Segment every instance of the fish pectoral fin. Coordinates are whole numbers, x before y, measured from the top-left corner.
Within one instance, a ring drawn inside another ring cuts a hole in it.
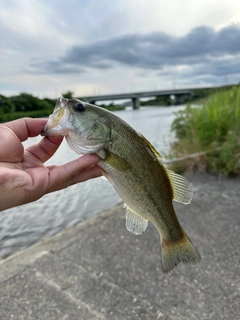
[[[134,234],[138,235],[145,231],[148,225],[148,220],[147,220],[143,218],[127,206],[126,207],[126,215],[125,213],[126,219],[126,229]]]
[[[101,170],[101,171],[103,175],[101,177],[103,180],[108,181],[108,180],[104,174],[103,170]]]
[[[115,169],[121,172],[125,172],[131,169],[132,168],[130,164],[123,158],[118,155],[111,152],[108,152],[108,153],[105,159],[104,160],[106,163]]]
[[[165,168],[165,169],[170,180],[173,191],[173,200],[184,204],[188,204],[191,202],[193,195],[193,190],[192,186],[185,177],[182,176],[177,174],[170,170]]]
[[[106,171],[102,168],[101,167],[101,171],[103,175],[102,177],[104,180],[108,180],[114,187],[115,185],[115,184],[113,180],[110,175],[109,175],[107,171]]]

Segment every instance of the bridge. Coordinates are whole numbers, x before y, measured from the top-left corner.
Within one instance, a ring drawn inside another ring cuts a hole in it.
[[[82,96],[80,99],[87,102],[94,104],[98,101],[111,100],[116,100],[131,99],[132,103],[133,109],[139,109],[139,100],[140,98],[151,97],[166,96],[170,96],[169,97],[173,95],[178,102],[183,96],[189,95],[187,96],[192,96],[193,89],[173,89],[171,90],[160,90],[141,92],[124,93],[116,94],[99,95],[89,96]]]

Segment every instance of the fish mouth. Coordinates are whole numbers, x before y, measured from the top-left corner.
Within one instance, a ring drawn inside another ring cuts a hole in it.
[[[53,125],[48,121],[41,133],[41,136],[64,136],[68,135],[69,131],[65,129],[59,124],[57,125],[53,124]]]
[[[56,103],[56,105],[53,112],[55,112],[62,108],[64,108],[67,104],[69,99],[61,97],[59,97]]]
[[[48,120],[46,124],[41,133],[42,136],[65,136],[69,134],[69,129],[66,128],[66,123],[68,119],[69,111],[68,113],[67,107],[68,99],[60,97],[57,101],[56,105],[52,114],[50,115]]]

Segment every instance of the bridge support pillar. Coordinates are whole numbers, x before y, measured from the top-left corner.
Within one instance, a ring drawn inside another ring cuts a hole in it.
[[[133,98],[132,99],[132,105],[134,110],[139,109],[140,105],[139,102],[139,98],[135,97]]]

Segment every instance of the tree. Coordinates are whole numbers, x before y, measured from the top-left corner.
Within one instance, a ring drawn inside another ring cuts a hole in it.
[[[46,101],[45,101],[26,93],[21,93],[20,95],[11,97],[11,101],[15,106],[15,110],[18,111],[34,111],[39,110],[50,109],[53,107]]]
[[[14,105],[9,98],[6,97],[2,95],[0,95],[0,113],[9,113],[14,111]]]
[[[62,94],[63,97],[68,99],[72,99],[73,98],[73,94],[75,94],[71,91],[67,91],[67,92]]]

